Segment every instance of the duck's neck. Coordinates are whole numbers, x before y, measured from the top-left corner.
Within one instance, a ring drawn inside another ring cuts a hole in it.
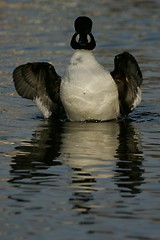
[[[80,50],[79,49],[77,50],[76,50],[71,58],[70,63],[71,64],[75,65],[77,64],[81,64],[79,63],[84,64],[82,63],[86,64],[89,63],[87,64],[91,63],[94,64],[92,63],[97,63],[97,62],[94,56],[92,51],[88,50],[82,50],[84,49]],[[87,68],[87,65],[86,66]]]

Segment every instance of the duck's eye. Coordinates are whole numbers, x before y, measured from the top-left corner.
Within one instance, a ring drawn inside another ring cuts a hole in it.
[[[75,42],[79,42],[80,36],[78,33],[75,40],[77,41]]]

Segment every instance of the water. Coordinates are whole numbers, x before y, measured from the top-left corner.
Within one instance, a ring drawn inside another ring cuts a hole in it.
[[[46,0],[24,1],[0,1],[0,19],[1,23],[0,36],[0,47],[1,51],[0,66],[1,80],[0,97],[0,220],[0,237],[5,240],[14,239],[55,239],[64,240],[81,239],[85,240],[96,239],[117,239],[158,240],[160,235],[160,189],[159,185],[160,173],[159,169],[160,151],[160,110],[159,106],[160,98],[159,75],[160,47],[159,0],[133,1],[128,0],[118,1],[94,1],[90,2],[77,0],[72,1],[52,1]],[[94,20],[93,32],[97,41],[97,46],[95,54],[99,62],[109,69],[113,70],[113,59],[116,54],[125,51],[130,51],[137,59],[144,75],[143,90],[143,100],[141,104],[130,116],[126,121],[102,123],[77,123],[65,122],[57,123],[44,120],[38,110],[32,102],[21,98],[16,94],[11,77],[13,69],[20,64],[32,61],[51,61],[61,76],[66,65],[73,52],[70,48],[69,42],[73,32],[73,20],[80,15],[88,15]]]

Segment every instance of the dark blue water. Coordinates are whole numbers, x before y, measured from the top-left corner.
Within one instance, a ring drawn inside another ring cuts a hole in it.
[[[132,240],[158,240],[160,235],[160,106],[159,64],[160,60],[160,4],[159,0],[149,1],[132,1],[128,0],[120,1],[112,0],[87,2],[78,0],[74,1],[59,1],[40,0],[36,1],[0,1],[0,55],[0,159],[0,238],[8,240],[13,239],[19,240],[24,239],[48,239],[71,240],[77,239],[90,240],[104,239],[122,240],[127,239]],[[51,61],[61,76],[73,52],[69,45],[70,39],[74,31],[73,26],[74,19],[80,15],[86,15],[91,17],[94,23],[93,32],[97,41],[97,47],[94,52],[99,62],[104,65],[107,69],[112,70],[114,56],[124,51],[129,51],[136,57],[142,70],[144,78],[143,87],[143,102],[125,121],[101,123],[93,123],[51,122],[43,119],[39,111],[32,102],[19,97],[15,91],[12,80],[12,72],[15,67],[29,61]]]

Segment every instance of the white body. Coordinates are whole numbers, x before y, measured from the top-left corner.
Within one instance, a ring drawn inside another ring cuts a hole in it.
[[[98,120],[102,121],[114,119],[118,118],[119,114],[119,107],[118,90],[116,84],[111,76],[109,72],[105,71],[103,67],[97,62],[91,51],[85,50],[77,50],[72,57],[64,75],[62,79],[60,91],[60,96],[61,100],[66,112],[68,119],[72,121]]]

